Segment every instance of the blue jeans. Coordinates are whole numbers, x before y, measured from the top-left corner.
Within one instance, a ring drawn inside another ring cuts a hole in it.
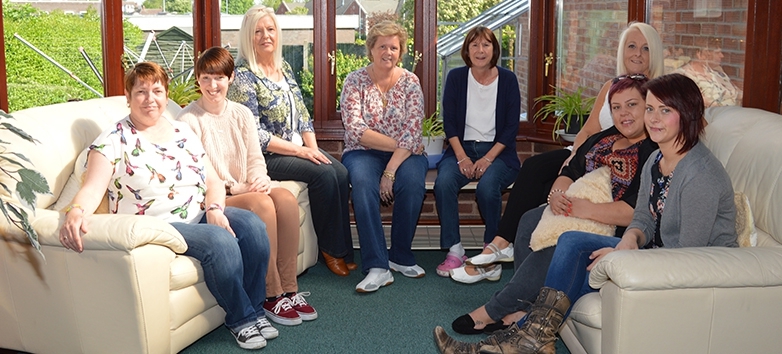
[[[374,150],[353,150],[343,154],[342,160],[349,172],[349,176],[352,187],[352,198],[361,251],[362,269],[365,274],[371,268],[389,268],[389,260],[401,265],[410,266],[417,264],[411,248],[425,193],[425,177],[428,167],[428,159],[421,155],[411,155],[400,165],[396,172],[396,180],[393,185],[394,197],[391,236],[391,248],[387,249],[380,213],[380,202],[379,187],[382,174],[393,153]]]
[[[572,305],[583,295],[597,291],[589,286],[589,272],[585,269],[593,261],[588,257],[596,250],[607,247],[615,247],[621,239],[617,237],[604,236],[578,231],[569,231],[562,234],[558,240],[556,249],[546,277],[545,286],[565,292]]]
[[[436,206],[441,228],[440,237],[440,246],[447,249],[460,242],[458,206],[458,194],[461,188],[472,181],[461,173],[455,155],[441,160],[438,164],[438,172],[434,187]],[[490,243],[497,234],[502,212],[502,191],[514,181],[518,170],[510,167],[500,160],[495,160],[487,169],[479,180],[475,193],[479,210],[485,224],[484,243]],[[484,142],[466,141],[461,144],[469,159],[474,162],[483,157],[494,146],[494,142]]]
[[[266,161],[269,176],[275,180],[293,180],[308,183],[307,191],[309,195],[313,224],[318,240],[320,250],[336,258],[344,258],[345,262],[353,262],[353,248],[348,201],[350,190],[347,170],[345,166],[325,151],[319,150],[330,160],[332,164],[315,164],[309,160],[291,156],[276,154],[264,154]]]
[[[192,257],[200,261],[203,270],[206,285],[219,304],[226,312],[225,323],[228,328],[235,332],[256,322],[257,318],[266,316],[262,306],[266,296],[265,279],[267,271],[270,248],[265,224],[253,212],[233,207],[227,207],[224,212],[236,237],[220,227],[206,223],[206,214],[202,217],[198,224],[191,224],[175,222],[171,225],[182,234],[188,246],[184,255]]]
[[[489,317],[498,322],[506,315],[519,311],[529,311],[529,306],[534,303],[541,288],[544,284],[549,267],[556,249],[556,245],[534,252],[529,247],[531,236],[542,216],[545,206],[541,206],[533,209],[523,214],[519,221],[515,239],[511,241],[514,245],[514,273],[511,279],[502,289],[495,293],[485,305]]]

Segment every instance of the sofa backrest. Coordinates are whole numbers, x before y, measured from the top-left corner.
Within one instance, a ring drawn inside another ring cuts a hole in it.
[[[46,179],[53,194],[37,196],[37,208],[46,208],[57,200],[66,182],[73,171],[74,163],[81,151],[89,146],[102,131],[129,114],[129,110],[125,96],[108,97],[32,108],[10,113],[16,119],[11,121],[14,125],[26,132],[40,143],[34,144],[25,141],[5,130],[0,130],[0,140],[10,142],[10,151],[22,153],[32,162],[32,168],[40,172]],[[169,100],[166,115],[172,118],[182,109],[175,102]],[[13,191],[15,187],[15,181],[7,176],[0,174],[0,179]],[[7,194],[1,189],[0,193]]]
[[[757,109],[734,107],[716,107],[707,109],[705,115],[708,122],[703,139],[704,142],[725,167],[732,181],[734,190],[743,192],[748,197],[755,222],[755,226],[773,237],[778,243],[782,243],[782,115]]]

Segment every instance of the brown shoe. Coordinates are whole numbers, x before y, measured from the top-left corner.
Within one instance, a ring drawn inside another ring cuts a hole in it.
[[[437,326],[434,331],[434,337],[435,343],[440,353],[445,354],[477,354],[481,345],[486,344],[482,342],[474,343],[461,342],[450,337],[441,326]]]
[[[358,269],[358,265],[354,262],[348,262],[350,263],[346,263],[348,270],[353,271]]]
[[[321,253],[328,268],[331,271],[335,274],[341,276],[348,276],[350,272],[347,266],[342,258],[336,258],[331,256],[324,252]]]

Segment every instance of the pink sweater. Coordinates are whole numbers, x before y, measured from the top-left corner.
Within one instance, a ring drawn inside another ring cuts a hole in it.
[[[224,182],[231,181],[237,183],[244,183],[252,181],[256,178],[271,179],[268,175],[265,160],[261,150],[257,128],[250,110],[246,106],[227,100],[227,106],[224,112],[218,116],[205,111],[195,102],[191,103],[178,114],[177,119],[189,125],[201,140],[205,150],[219,177]]]

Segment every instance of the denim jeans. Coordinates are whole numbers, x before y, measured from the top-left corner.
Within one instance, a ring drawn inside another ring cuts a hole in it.
[[[546,206],[542,206],[524,213],[519,222],[514,242],[514,274],[508,283],[499,291],[495,293],[485,305],[489,317],[498,322],[506,315],[519,311],[528,311],[530,305],[535,302],[537,296],[546,279],[547,272],[555,252],[556,246],[549,247],[533,253],[529,246],[532,233],[540,220]]]
[[[440,246],[447,249],[460,242],[458,202],[458,194],[461,188],[472,180],[461,174],[455,155],[441,160],[438,164],[438,172],[434,187],[437,211],[440,222]],[[502,211],[502,191],[513,182],[518,172],[499,160],[495,160],[487,169],[479,180],[475,193],[479,210],[485,224],[484,243],[490,243],[497,233]],[[474,162],[483,157],[494,146],[494,142],[484,142],[466,141],[462,143],[466,155]]]
[[[348,202],[350,190],[347,170],[343,164],[321,149],[320,151],[333,163],[317,165],[309,160],[291,156],[276,154],[264,154],[266,161],[269,176],[274,180],[291,180],[304,182],[308,184],[307,191],[309,195],[313,224],[318,240],[319,249],[336,258],[343,258],[347,262],[353,262],[353,249]]]
[[[370,268],[389,268],[389,260],[401,265],[410,266],[417,264],[411,248],[425,193],[425,177],[428,167],[428,159],[421,155],[411,155],[397,168],[393,191],[394,196],[391,233],[391,248],[387,249],[380,213],[380,202],[379,187],[382,174],[393,153],[374,150],[353,150],[343,154],[342,160],[348,170],[352,189],[353,206],[359,237],[363,272],[367,273]]]
[[[588,257],[596,250],[607,247],[615,247],[621,239],[617,237],[610,237],[578,231],[569,231],[562,234],[558,240],[557,247],[546,277],[545,286],[565,292],[573,305],[580,297],[588,293],[598,291],[589,286],[589,273],[586,269],[593,261]]]
[[[266,295],[265,284],[269,255],[269,243],[265,225],[253,212],[238,208],[226,207],[225,212],[236,238],[223,228],[206,223],[205,213],[198,224],[172,223],[173,227],[183,235],[188,247],[184,255],[192,257],[200,261],[203,270],[206,285],[219,304],[226,312],[225,323],[228,328],[236,332],[250,324],[256,322],[257,318],[266,316],[262,306]]]

